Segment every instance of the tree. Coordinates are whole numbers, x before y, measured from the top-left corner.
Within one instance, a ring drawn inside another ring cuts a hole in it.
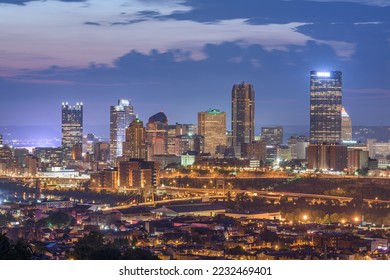
[[[84,237],[76,243],[75,248],[74,255],[76,259],[81,260],[87,260],[91,259],[91,258],[93,251],[95,251],[103,249],[105,244],[104,241],[104,235],[98,232],[92,231],[90,234]]]
[[[228,249],[227,253],[231,255],[246,255],[247,253],[243,248],[243,247],[238,245],[232,248]]]
[[[54,212],[50,214],[48,219],[51,224],[59,228],[62,227],[69,225],[69,224],[71,220],[70,216],[67,213],[63,212]]]
[[[28,246],[24,241],[18,240],[16,244],[13,244],[5,234],[0,234],[0,260],[30,260],[32,256],[32,254],[31,250]]]
[[[158,258],[152,254],[149,250],[146,250],[138,248],[130,248],[125,251],[121,259],[126,260],[158,260]]]

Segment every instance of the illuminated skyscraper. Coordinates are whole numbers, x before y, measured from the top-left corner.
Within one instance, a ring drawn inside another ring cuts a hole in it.
[[[146,131],[147,137],[147,152],[148,160],[152,160],[153,155],[164,155],[168,154],[168,118],[163,112],[159,112],[149,118],[147,125]]]
[[[339,143],[341,140],[341,121],[342,99],[342,72],[340,71],[323,72],[311,71],[310,74],[310,143],[315,144],[325,143],[330,144]]]
[[[123,156],[123,150],[122,146],[125,139],[125,131],[129,126],[135,119],[133,107],[130,103],[130,101],[122,99],[123,100],[118,100],[118,105],[110,107],[110,160],[113,161],[118,157]]]
[[[127,159],[146,159],[146,134],[144,126],[142,121],[136,118],[129,126],[126,130],[126,140],[123,144],[123,155]]]
[[[226,146],[226,113],[216,109],[210,109],[209,111],[203,112],[198,112],[198,134],[204,136],[204,153],[211,153],[211,155],[215,155],[217,146]]]
[[[82,145],[83,139],[83,103],[78,103],[74,106],[69,106],[67,102],[62,104],[62,147],[64,154],[64,160],[72,160],[72,149],[74,145]]]
[[[344,107],[342,107],[342,115],[341,113],[342,119],[342,137],[341,137],[343,141],[352,141],[352,124],[350,116],[349,116]]]
[[[234,84],[232,91],[232,134],[233,132],[232,141],[233,146],[240,146],[244,143],[250,143],[254,141],[255,127],[255,94],[254,89],[252,85],[248,83],[243,82],[240,84]]]

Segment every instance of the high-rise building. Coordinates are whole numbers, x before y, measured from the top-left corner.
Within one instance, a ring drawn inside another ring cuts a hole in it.
[[[110,160],[115,162],[115,158],[119,157],[123,155],[123,148],[122,146],[125,141],[125,131],[129,126],[135,119],[133,107],[130,102],[130,100],[120,99],[122,100],[118,100],[118,105],[110,107]]]
[[[341,112],[342,120],[341,124],[342,130],[342,136],[341,134],[342,141],[352,141],[352,122],[350,117],[346,111],[344,107],[342,107],[342,114]]]
[[[198,134],[204,136],[204,153],[210,153],[212,156],[215,155],[217,146],[226,146],[226,113],[221,111],[217,109],[211,109],[205,112],[198,112]]]
[[[82,145],[83,141],[83,103],[78,103],[74,106],[69,106],[67,102],[62,104],[62,147],[64,154],[64,160],[72,160],[72,150],[73,146],[78,144]]]
[[[255,127],[255,94],[254,90],[253,85],[243,82],[240,84],[235,84],[232,89],[232,144],[234,146],[240,146],[244,143],[250,143],[254,141]]]
[[[0,134],[0,145],[3,145],[3,136],[4,135]]]
[[[154,155],[164,155],[168,153],[168,118],[163,112],[159,112],[149,118],[146,129],[147,147],[147,152],[148,160],[151,160]]]
[[[136,118],[129,126],[126,130],[126,138],[123,144],[123,156],[128,159],[134,158],[139,159],[147,159],[146,142],[146,133],[145,128],[142,121]]]
[[[315,144],[320,144],[322,143],[333,144],[341,142],[341,122],[342,100],[342,72],[340,71],[321,72],[315,71],[311,71],[310,74],[310,143]]]

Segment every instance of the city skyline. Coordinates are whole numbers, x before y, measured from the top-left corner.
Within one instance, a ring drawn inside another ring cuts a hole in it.
[[[229,1],[219,10],[217,1],[134,1],[123,6],[124,1],[117,0],[104,3],[97,1],[27,1],[8,2],[1,0],[0,23],[1,39],[0,90],[3,94],[0,109],[0,125],[59,125],[57,104],[65,100],[71,103],[81,100],[85,103],[85,125],[103,125],[109,122],[108,105],[121,98],[130,99],[140,119],[145,120],[155,112],[164,111],[172,123],[196,123],[197,112],[211,108],[219,108],[227,113],[227,119],[231,119],[229,97],[232,84],[246,81],[253,84],[260,102],[256,102],[256,125],[308,125],[307,113],[309,108],[307,76],[311,70],[326,71],[336,68],[344,73],[343,104],[356,125],[387,125],[390,87],[388,62],[390,58],[388,31],[389,1],[280,1]],[[34,108],[34,115],[30,114],[30,108]],[[67,17],[66,10],[73,16]]]

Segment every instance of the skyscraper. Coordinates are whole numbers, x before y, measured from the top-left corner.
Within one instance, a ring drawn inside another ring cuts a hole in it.
[[[241,84],[237,84],[233,85],[232,94],[232,134],[233,132],[232,142],[233,146],[240,146],[244,143],[250,143],[254,140],[255,126],[255,94],[254,90],[253,85],[243,82]]]
[[[127,159],[135,158],[140,159],[146,159],[147,156],[146,151],[146,134],[144,126],[142,121],[136,118],[129,126],[126,130],[126,138],[123,144],[123,155]]]
[[[344,107],[342,107],[342,114],[341,112],[342,120],[342,125],[341,123],[342,131],[342,137],[341,135],[342,141],[352,141],[352,124],[350,116],[349,116]]]
[[[82,145],[83,139],[83,103],[78,103],[74,106],[69,106],[67,102],[62,104],[62,147],[64,154],[64,160],[72,160],[72,149],[74,145]]]
[[[204,152],[214,155],[216,151],[217,146],[226,146],[226,113],[216,109],[211,109],[205,112],[198,112],[198,134],[204,136]]]
[[[147,137],[147,150],[148,160],[152,160],[153,155],[164,155],[168,153],[168,118],[163,112],[159,112],[149,118],[147,125],[146,131]]]
[[[122,146],[125,139],[125,131],[128,126],[135,120],[134,110],[132,105],[131,105],[129,100],[122,99],[118,101],[118,105],[110,107],[110,158],[113,162],[117,156],[118,157],[123,156],[123,150]]]
[[[342,99],[342,71],[337,71],[323,72],[311,71],[310,74],[310,142],[313,144],[325,143],[330,144],[339,143],[341,140],[341,121]]]

